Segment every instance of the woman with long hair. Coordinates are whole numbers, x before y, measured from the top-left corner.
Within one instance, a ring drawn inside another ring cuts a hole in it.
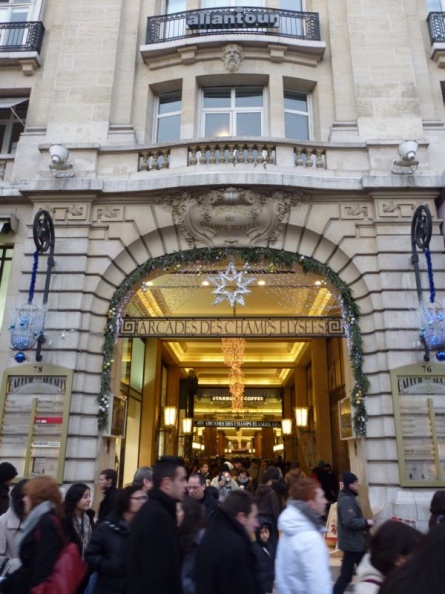
[[[445,523],[445,490],[439,490],[434,493],[431,502],[430,507],[430,511],[431,515],[429,521],[429,526],[430,530],[434,525]]]
[[[29,480],[23,487],[23,501],[26,518],[22,526],[22,533],[19,538],[18,547],[20,560],[22,564],[17,570],[0,582],[0,592],[15,594],[29,594],[32,588],[41,584],[49,578],[53,571],[54,566],[65,544],[63,529],[61,522],[62,512],[62,498],[56,480],[48,476],[41,476]]]
[[[12,488],[11,495],[10,505],[7,512],[0,517],[0,564],[3,573],[6,563],[7,567],[6,574],[12,573],[20,567],[21,563],[18,554],[18,549],[17,542],[20,535],[20,530],[25,517],[23,498],[23,488],[29,479],[23,479]]]
[[[86,549],[90,541],[93,529],[94,511],[90,509],[91,501],[91,492],[89,487],[84,483],[75,483],[71,485],[66,493],[64,501],[64,522],[69,541],[76,544],[83,560],[84,558]],[[77,591],[78,594],[82,594],[87,587],[90,577],[88,572]]]
[[[445,525],[441,524],[432,528],[429,533],[425,536],[422,543],[413,555],[403,564],[388,575],[380,589],[379,594],[443,594],[445,581],[445,565],[444,561],[445,541]]]
[[[106,518],[100,522],[93,533],[85,554],[85,558],[91,571],[98,573],[96,585],[94,590],[95,594],[124,594],[126,590],[126,562],[128,542],[132,521],[139,510],[148,499],[148,495],[139,487],[132,485],[118,491],[115,502],[115,510]],[[147,584],[148,590],[151,584]]]
[[[406,524],[392,520],[388,520],[382,524],[371,539],[370,550],[363,558],[357,569],[357,581],[355,588],[355,594],[377,594],[384,580],[393,570],[402,565],[422,542],[423,535],[416,529]]]

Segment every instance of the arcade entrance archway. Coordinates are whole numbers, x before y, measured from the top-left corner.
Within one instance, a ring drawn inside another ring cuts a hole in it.
[[[137,271],[137,276],[127,280],[127,293],[121,297],[122,314],[115,360],[109,386],[126,404],[126,432],[119,445],[123,481],[128,482],[136,466],[151,463],[161,453],[209,456],[252,456],[269,458],[281,455],[288,459],[298,459],[303,466],[310,467],[320,459],[335,460],[339,471],[348,466],[347,449],[340,435],[338,403],[346,397],[357,379],[357,365],[350,371],[347,346],[358,348],[350,326],[353,315],[355,331],[358,312],[348,287],[324,264],[293,254],[278,254],[272,250],[195,250],[194,257],[187,253],[148,263]],[[233,393],[233,368],[225,361],[224,342],[234,337],[243,347],[237,382],[243,385],[237,401]],[[309,419],[304,426],[296,427],[295,408],[305,408]],[[165,412],[171,408],[177,413],[172,424],[166,423]],[[353,436],[351,408],[344,416]],[[290,434],[283,432],[283,419],[292,421]],[[183,420],[192,418],[192,435],[187,432]]]

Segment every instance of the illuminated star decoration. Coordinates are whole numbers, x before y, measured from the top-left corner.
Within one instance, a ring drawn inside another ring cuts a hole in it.
[[[248,286],[255,281],[255,278],[247,278],[244,272],[237,272],[233,260],[230,261],[226,270],[227,271],[218,273],[218,276],[212,277],[208,277],[208,281],[217,288],[211,292],[217,296],[213,304],[216,305],[226,300],[230,303],[231,307],[234,307],[237,303],[243,306],[245,305],[244,299],[244,295],[251,293],[250,289],[248,289]]]

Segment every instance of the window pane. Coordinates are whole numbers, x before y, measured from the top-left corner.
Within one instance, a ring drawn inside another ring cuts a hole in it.
[[[285,92],[284,97],[284,108],[293,110],[297,111],[301,111],[308,112],[307,98],[307,94],[301,93]]]
[[[261,88],[241,88],[236,90],[236,99],[235,101],[236,107],[263,107],[263,92]]]
[[[159,113],[160,115],[173,112],[181,111],[181,93],[168,93],[170,94],[161,95],[159,98]]]
[[[171,14],[184,11],[187,9],[186,3],[187,4],[186,0],[167,0],[166,7],[166,14]]]
[[[226,88],[217,88],[213,89],[204,89],[204,108],[213,108],[230,107],[230,89]]]
[[[6,260],[3,266],[2,275],[0,281],[0,328],[2,324],[4,316],[7,291],[11,269],[11,261]],[[12,252],[9,257],[12,258]]]
[[[302,5],[302,0],[281,0],[280,4],[280,8],[284,10],[298,11],[302,11],[303,10]]]
[[[308,117],[304,115],[295,114],[287,112],[285,114],[285,134],[286,138],[290,139],[309,140],[309,126]]]
[[[17,145],[19,141],[20,135],[23,131],[23,127],[21,123],[17,122],[16,121],[13,125],[11,139],[9,148],[8,153],[15,153],[16,151]]]
[[[256,136],[261,135],[261,113],[238,113],[237,118],[236,136]]]
[[[6,127],[6,125],[2,124],[0,124],[0,153],[7,153],[7,147],[5,147],[3,146],[5,141]]]
[[[180,137],[180,128],[181,114],[169,116],[163,117],[158,119],[157,142],[162,142],[174,140],[178,140]]]
[[[212,137],[222,137],[230,135],[230,118],[229,114],[221,113],[214,113],[205,115],[205,136],[209,138]]]
[[[443,10],[442,9],[441,0],[426,0],[427,2],[427,9],[432,12],[437,11],[439,12]]]

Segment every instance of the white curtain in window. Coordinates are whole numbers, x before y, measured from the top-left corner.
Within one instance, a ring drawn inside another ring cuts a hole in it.
[[[304,10],[303,5],[303,0],[281,0],[280,3],[280,8],[284,10],[297,11],[302,11]]]
[[[180,12],[187,10],[187,1],[185,0],[166,0],[166,8],[165,13],[168,14],[172,14]]]
[[[263,0],[203,0],[203,8],[209,8],[232,7],[254,7],[261,8],[264,4]]]
[[[445,10],[445,0],[426,0],[427,7],[428,11],[433,12],[441,12],[441,11]]]

